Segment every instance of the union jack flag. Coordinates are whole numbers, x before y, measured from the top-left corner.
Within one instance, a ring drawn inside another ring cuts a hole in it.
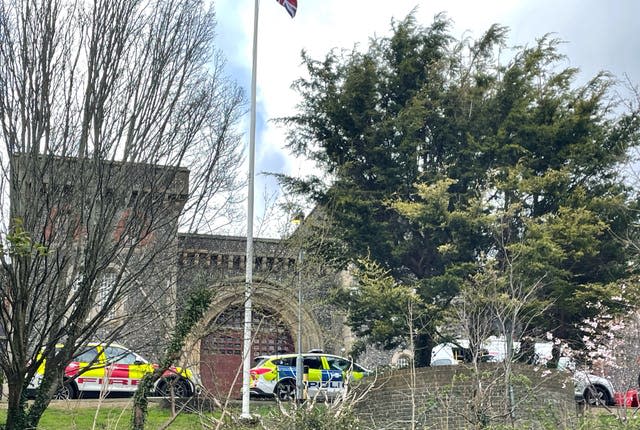
[[[296,12],[297,8],[297,0],[275,0],[281,5],[284,7],[292,18],[295,17]]]

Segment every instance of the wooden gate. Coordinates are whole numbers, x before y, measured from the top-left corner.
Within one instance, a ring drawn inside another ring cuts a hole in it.
[[[211,325],[211,333],[202,340],[200,351],[200,371],[204,387],[219,399],[223,399],[230,395],[232,399],[241,397],[244,308],[235,306],[226,310],[215,318]],[[281,320],[277,313],[267,309],[253,308],[252,338],[252,360],[258,356],[294,352],[294,345],[290,331]]]

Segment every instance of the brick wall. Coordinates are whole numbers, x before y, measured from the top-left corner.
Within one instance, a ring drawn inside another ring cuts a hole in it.
[[[444,429],[475,429],[490,425],[508,424],[515,421],[519,428],[563,428],[571,426],[575,417],[575,404],[573,398],[573,387],[569,375],[543,369],[535,369],[529,366],[516,366],[508,389],[505,382],[503,364],[482,364],[476,372],[465,366],[444,366],[417,369],[412,383],[412,372],[408,369],[391,371],[384,374],[367,378],[367,382],[356,387],[356,391],[370,390],[355,406],[355,413],[367,427],[379,429],[409,429],[415,422],[415,428]],[[512,398],[513,410],[510,415],[507,398]]]

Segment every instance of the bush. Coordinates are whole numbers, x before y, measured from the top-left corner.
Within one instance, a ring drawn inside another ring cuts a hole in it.
[[[294,405],[290,408],[286,405],[281,405],[280,410],[269,414],[264,419],[265,428],[269,429],[288,430],[297,430],[301,429],[318,430],[364,430],[357,418],[347,409],[339,409],[330,404],[312,404],[306,405]]]

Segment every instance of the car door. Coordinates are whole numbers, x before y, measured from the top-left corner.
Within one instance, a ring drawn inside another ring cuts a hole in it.
[[[348,376],[351,377],[350,370],[352,366],[351,362],[343,358],[332,356],[325,356],[326,365],[326,369],[324,377],[326,381],[327,391],[333,396],[343,389],[344,385],[344,381]]]
[[[344,383],[347,379],[350,381],[356,381],[362,379],[367,373],[367,371],[355,363],[345,358],[334,356],[326,356],[326,365],[329,370],[327,372],[328,386],[328,390],[334,394],[335,394],[344,388]]]
[[[80,392],[99,392],[104,382],[105,368],[105,359],[101,349],[94,345],[92,345],[80,349],[80,353],[74,357],[73,361],[66,367],[65,374],[70,377],[74,377],[77,385]]]
[[[126,359],[128,363],[129,369],[130,388],[134,391],[136,390],[140,382],[145,375],[154,371],[154,366],[145,359],[138,354],[130,352]]]
[[[315,398],[325,390],[323,386],[323,370],[325,370],[321,356],[317,356],[303,356],[303,363],[304,369],[306,377],[307,398]]]
[[[136,390],[139,383],[145,373],[149,371],[150,364],[141,361],[138,355],[125,348],[114,346],[106,346],[105,353],[108,364],[107,369],[108,387],[109,391],[126,392],[132,392]]]

